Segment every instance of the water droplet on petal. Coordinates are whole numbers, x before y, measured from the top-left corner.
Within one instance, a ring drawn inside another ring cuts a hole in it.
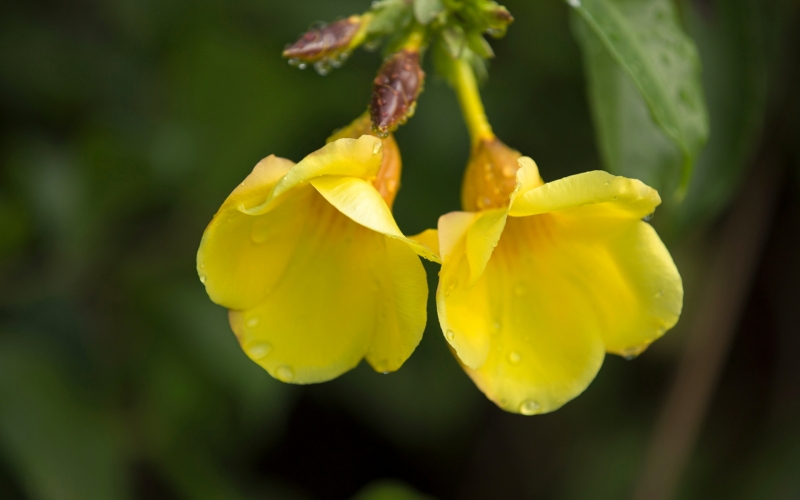
[[[200,263],[199,266],[200,269],[205,269],[205,265],[204,263]]]
[[[206,275],[200,273],[199,278],[201,282],[201,283],[205,283],[207,278]]]
[[[256,359],[260,359],[268,355],[271,350],[272,346],[268,343],[254,343],[249,347],[248,351],[251,357]]]
[[[372,149],[373,154],[378,154],[382,149],[382,145],[381,141],[376,141],[373,147],[373,151]]]
[[[528,416],[538,413],[540,408],[540,404],[534,400],[525,400],[520,406],[519,410],[521,414]]]
[[[277,379],[283,382],[290,382],[294,377],[294,372],[292,368],[286,365],[281,365],[275,370],[275,375]]]
[[[246,322],[246,326],[250,328],[252,328],[258,325],[260,318],[256,316],[249,318]]]
[[[302,62],[297,65],[298,69],[303,70],[305,70],[307,68],[307,64],[303,62]]]
[[[659,290],[654,296],[655,298],[659,298],[663,297],[664,294],[663,290]]]
[[[509,354],[508,358],[509,362],[513,365],[518,365],[521,360],[521,354],[515,351]]]
[[[448,341],[452,341],[454,338],[454,332],[451,330],[447,330],[445,334],[445,336]]]
[[[633,347],[622,351],[622,355],[625,360],[632,360],[634,359],[643,352],[644,348],[638,347]]]

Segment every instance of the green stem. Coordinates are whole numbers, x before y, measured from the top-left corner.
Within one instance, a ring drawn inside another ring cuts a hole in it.
[[[453,71],[453,82],[473,146],[482,140],[489,140],[495,137],[486,116],[485,111],[478,89],[477,81],[473,70],[469,63],[463,59],[459,58],[454,62]]]

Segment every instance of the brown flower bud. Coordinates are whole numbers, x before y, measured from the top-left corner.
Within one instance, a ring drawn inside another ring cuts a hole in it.
[[[389,57],[382,65],[374,81],[373,91],[369,109],[375,131],[382,136],[394,130],[414,114],[417,98],[421,92],[425,75],[420,65],[419,51],[404,49]]]
[[[354,47],[350,45],[356,45],[356,38],[362,25],[362,17],[354,15],[346,19],[323,25],[307,32],[298,40],[284,50],[283,56],[295,61],[314,62],[346,53]]]

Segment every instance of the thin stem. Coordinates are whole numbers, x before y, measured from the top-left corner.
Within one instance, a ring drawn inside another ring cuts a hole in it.
[[[495,138],[486,116],[483,104],[479,94],[477,82],[473,69],[467,61],[460,58],[454,62],[453,71],[453,82],[470,136],[473,145],[482,140]]]
[[[403,48],[412,52],[419,52],[421,48],[425,45],[427,37],[427,32],[426,27],[416,22],[415,21],[411,31],[407,36],[403,44]]]

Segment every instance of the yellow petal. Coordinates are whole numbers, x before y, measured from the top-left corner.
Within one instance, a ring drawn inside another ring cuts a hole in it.
[[[371,183],[359,178],[338,176],[324,176],[313,179],[311,183],[328,202],[354,221],[370,229],[402,241],[420,255],[432,261],[438,261],[438,256],[428,247],[416,241],[406,238],[399,229],[384,199]]]
[[[438,223],[438,231],[440,255],[443,261],[446,261],[453,252],[458,243],[465,237],[466,233],[480,215],[480,212],[451,212],[440,217]]]
[[[372,365],[383,372],[397,369],[413,350],[421,336],[425,321],[425,275],[420,262],[408,246],[356,223],[337,210],[311,188],[312,195],[294,209],[305,219],[293,255],[280,278],[261,303],[244,311],[230,311],[231,325],[246,353],[272,375],[282,381],[302,384],[330,380],[352,368],[367,354]]]
[[[470,276],[466,286],[472,286],[482,274],[500,238],[506,223],[508,211],[504,209],[483,210],[466,233],[466,245],[467,257],[470,267]]]
[[[410,236],[408,238],[417,242],[425,246],[433,253],[437,256],[440,256],[439,238],[437,229],[428,229],[416,235]],[[442,262],[438,258],[435,262]]]
[[[255,215],[263,213],[271,209],[273,205],[283,194],[316,178],[324,176],[335,176],[354,177],[371,180],[376,176],[382,161],[382,144],[379,138],[364,135],[357,139],[344,138],[329,143],[307,156],[293,167],[275,186],[267,199],[257,206],[246,207],[248,212]]]
[[[385,248],[383,253],[372,255],[374,269],[381,270],[375,273],[377,288],[374,293],[377,306],[377,323],[366,359],[376,371],[384,373],[396,371],[411,355],[420,341],[426,324],[428,287],[425,271],[421,262],[412,248],[404,242],[386,237],[384,241]]]
[[[227,199],[204,232],[197,256],[197,271],[212,301],[229,308],[245,309],[260,302],[280,275],[291,256],[296,244],[303,218],[296,208],[304,203],[303,198],[313,194],[309,187],[304,195],[295,197],[269,213],[256,217],[241,212],[238,207],[263,200],[275,184],[293,164],[287,160],[271,156],[259,163],[241,185],[236,188]]]
[[[525,179],[534,177],[532,172],[536,167],[529,158],[521,158],[519,162],[521,166],[518,176],[519,189],[513,194],[509,215],[514,216],[525,216],[569,210],[573,210],[582,217],[622,217],[639,219],[653,212],[661,201],[657,191],[647,186],[638,180],[615,176],[602,171],[593,171],[575,175],[544,184],[537,187],[535,182],[529,182]]]
[[[548,238],[549,223],[541,218],[508,219],[505,230],[484,272],[472,288],[454,287],[449,294],[439,291],[440,316],[444,316],[451,327],[446,337],[456,351],[467,372],[490,399],[508,411],[526,414],[541,413],[554,410],[583,391],[594,377],[604,357],[599,321],[594,312],[590,298],[585,295],[582,282],[576,281],[570,270],[564,275],[558,242]],[[465,356],[464,339],[471,355],[483,350],[484,360],[479,364]],[[441,271],[446,274],[447,262]]]
[[[682,280],[668,251],[653,228],[648,224],[637,219],[629,220],[614,218],[583,218],[568,212],[552,214],[551,236],[560,240],[562,260],[559,265],[564,269],[570,268],[578,278],[594,305],[606,351],[628,357],[637,355],[676,324],[682,310],[683,294]]]
[[[613,210],[602,209],[605,217],[595,213],[588,217],[581,207],[548,214],[509,218],[484,271],[472,287],[462,284],[469,274],[468,235],[479,230],[476,223],[461,232],[463,236],[444,261],[437,298],[440,322],[448,340],[468,373],[487,396],[508,411],[529,414],[553,411],[579,394],[591,381],[602,363],[604,350],[624,355],[636,355],[675,324],[680,313],[683,293],[680,277],[668,253],[652,227],[630,215],[623,217]],[[493,238],[494,226],[483,227],[487,241]],[[448,229],[441,226],[440,235]]]

